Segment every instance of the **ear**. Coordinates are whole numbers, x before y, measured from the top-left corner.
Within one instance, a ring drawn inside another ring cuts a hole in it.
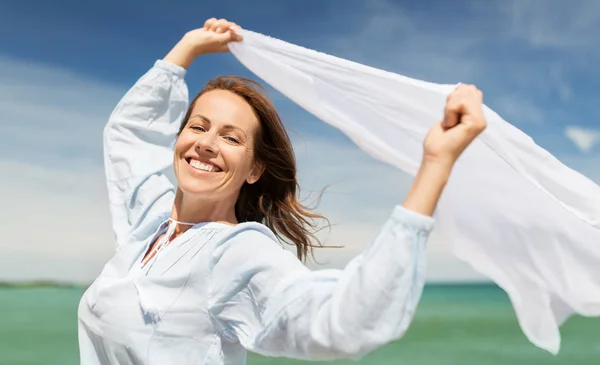
[[[247,184],[253,184],[257,182],[259,180],[263,173],[265,169],[265,165],[263,163],[257,162],[256,162],[252,170],[246,180]]]

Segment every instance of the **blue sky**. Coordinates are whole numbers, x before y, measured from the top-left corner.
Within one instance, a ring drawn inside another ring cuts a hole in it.
[[[107,1],[91,3],[67,0],[56,2],[37,1],[7,2],[0,13],[0,164],[6,177],[0,184],[0,199],[6,203],[0,217],[6,225],[0,265],[0,279],[54,278],[64,280],[87,281],[94,276],[113,250],[101,165],[101,130],[109,114],[125,91],[188,30],[201,26],[207,17],[225,17],[248,29],[331,54],[408,76],[441,83],[476,83],[484,93],[485,103],[571,167],[600,183],[600,110],[596,107],[598,98],[600,49],[596,34],[600,34],[600,3],[593,1],[493,0],[361,1],[234,1],[222,2],[186,1]],[[320,209],[336,223],[328,242],[347,246],[342,250],[323,252],[319,258],[338,268],[365,245],[396,202],[400,204],[411,178],[369,158],[336,130],[314,118],[273,90],[272,95],[294,140],[304,192],[318,191],[327,184],[334,184],[326,193]],[[229,54],[202,57],[191,68],[186,79],[193,95],[207,79],[220,74],[252,75]],[[434,235],[430,245],[430,280],[462,280],[478,278],[467,266],[455,260],[442,240]]]

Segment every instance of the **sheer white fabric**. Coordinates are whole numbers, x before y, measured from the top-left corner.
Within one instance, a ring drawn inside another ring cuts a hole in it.
[[[584,176],[564,165],[525,134],[486,107],[488,128],[465,152],[456,165],[437,210],[439,232],[457,256],[494,281],[508,293],[523,331],[534,344],[556,354],[560,346],[559,326],[573,313],[589,316],[600,316],[600,187]],[[304,48],[243,29],[244,41],[230,45],[232,52],[242,64],[273,87],[318,118],[342,131],[367,153],[408,173],[415,174],[421,158],[423,140],[430,126],[441,118],[446,96],[456,86],[430,83],[387,72]]]

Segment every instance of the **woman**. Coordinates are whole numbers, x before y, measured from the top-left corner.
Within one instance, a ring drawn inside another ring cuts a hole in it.
[[[79,339],[82,364],[243,364],[248,350],[268,356],[281,356],[305,359],[355,358],[404,335],[413,316],[424,284],[424,253],[435,207],[457,157],[485,127],[481,94],[474,86],[461,86],[448,97],[444,120],[433,127],[424,141],[423,163],[403,204],[395,208],[373,243],[342,270],[309,271],[301,262],[313,245],[308,223],[319,216],[302,207],[296,199],[296,169],[291,145],[275,109],[251,81],[234,77],[212,79],[188,107],[187,88],[183,79],[187,68],[200,55],[228,51],[228,42],[241,41],[236,24],[223,20],[209,19],[202,28],[188,32],[164,59],[158,61],[127,93],[111,115],[104,134],[106,173],[117,252],[83,296],[79,309]],[[297,245],[297,257],[281,247],[279,238]],[[178,185],[173,187],[164,173],[173,167]]]

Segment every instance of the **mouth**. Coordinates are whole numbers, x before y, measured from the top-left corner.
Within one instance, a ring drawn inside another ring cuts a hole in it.
[[[185,158],[186,161],[193,169],[205,172],[213,173],[216,172],[221,172],[222,170],[221,168],[211,163],[205,161],[201,161],[197,159],[193,158]]]

